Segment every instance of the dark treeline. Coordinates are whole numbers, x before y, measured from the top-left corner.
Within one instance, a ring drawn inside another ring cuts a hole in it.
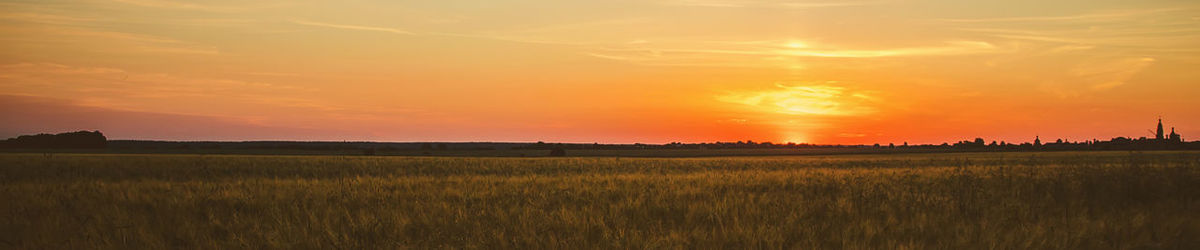
[[[54,134],[23,135],[0,142],[3,147],[12,148],[105,148],[107,144],[107,138],[99,131],[79,131],[73,132]]]
[[[800,150],[811,149],[834,150],[838,152],[975,152],[998,151],[1059,151],[1082,150],[1200,150],[1200,141],[1186,142],[1177,136],[1162,138],[1142,138],[1134,139],[1119,137],[1106,141],[1095,140],[1074,142],[1061,140],[1045,143],[1038,139],[1031,143],[1010,143],[1002,141],[987,141],[981,138],[952,143],[913,145],[908,144],[840,145],[830,145],[742,141],[730,142],[646,144],[554,143],[434,142],[413,142],[393,143],[389,142],[269,141],[224,142],[214,141],[154,141],[120,140],[109,141],[98,131],[80,131],[71,133],[26,135],[0,142],[0,147],[12,149],[73,149],[104,148],[113,152],[161,152],[172,153],[203,152],[232,153],[271,150],[317,152],[326,152],[330,154],[405,155],[445,155],[455,151],[462,152],[467,155],[477,154],[486,155],[507,155],[496,153],[471,153],[463,151],[518,151],[547,150],[549,154],[533,153],[529,155],[574,155],[568,151],[589,150],[669,150],[676,149],[699,150],[764,149]]]
[[[891,144],[883,145],[879,144],[869,145],[832,145],[760,142],[748,141],[701,143],[682,143],[676,142],[665,144],[584,144],[540,143],[524,145],[518,149],[572,149],[577,150],[602,149],[802,149],[825,148],[865,148],[902,150],[907,149],[918,149],[948,151],[1058,151],[1077,150],[1200,150],[1200,141],[1188,142],[1178,140],[1116,137],[1108,141],[1095,140],[1075,142],[1060,140],[1043,144],[1038,138],[1032,143],[1027,142],[1018,144],[993,141],[989,143],[981,138],[970,140],[961,141],[954,143],[911,145],[904,143],[900,145]]]
[[[873,149],[902,151],[906,150],[927,151],[1054,151],[1077,150],[1178,150],[1193,149],[1200,150],[1200,142],[1189,142],[1151,139],[1131,139],[1119,137],[1108,141],[1097,140],[1074,142],[1060,140],[1042,144],[1040,140],[1030,143],[987,142],[981,138],[953,143],[912,145],[905,144],[843,145],[830,145],[799,143],[780,143],[747,141],[729,142],[646,144],[552,143],[541,142],[529,143],[453,142],[424,142],[400,143],[378,142],[310,142],[276,141],[219,142],[122,141],[110,141],[110,148],[141,149],[225,149],[229,150],[246,149],[317,150],[371,150],[375,152],[420,151],[478,151],[501,150],[640,150],[701,149],[721,150],[726,149]]]

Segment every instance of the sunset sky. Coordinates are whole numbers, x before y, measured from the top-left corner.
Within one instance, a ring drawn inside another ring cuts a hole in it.
[[[546,0],[332,1],[0,0],[0,138],[32,133],[101,130],[112,139],[207,140],[448,141],[521,141],[629,143],[703,142],[743,140],[832,144],[940,143],[975,138],[1013,142],[1057,139],[1082,140],[1148,136],[1159,117],[1189,140],[1200,138],[1200,1],[1041,1],[881,0],[874,1],[624,0],[584,1]]]

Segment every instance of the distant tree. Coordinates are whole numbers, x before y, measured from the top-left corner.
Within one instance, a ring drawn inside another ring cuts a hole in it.
[[[376,151],[375,148],[367,148],[363,150],[363,155],[370,156],[376,155]]]
[[[445,150],[447,149],[447,145],[443,143],[439,143],[438,145],[437,143],[437,149],[440,150]]]
[[[421,149],[424,150],[432,150],[433,148],[432,144],[428,143],[424,143],[421,145]]]
[[[565,150],[561,148],[555,148],[551,150],[549,156],[557,157],[566,156]]]
[[[99,131],[79,131],[70,133],[50,134],[24,135],[5,140],[3,144],[8,147],[21,148],[103,148],[107,146],[107,138]]]

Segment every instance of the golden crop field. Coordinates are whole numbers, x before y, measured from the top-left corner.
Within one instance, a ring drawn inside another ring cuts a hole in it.
[[[988,153],[698,158],[488,158],[440,157],[9,154],[0,155],[0,248],[34,249],[297,248],[377,249],[382,248],[747,248],[1053,249],[1164,248],[1200,249],[1200,152],[1060,152],[1056,153]]]

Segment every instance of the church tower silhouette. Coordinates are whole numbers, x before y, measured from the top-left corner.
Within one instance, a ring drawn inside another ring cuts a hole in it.
[[[1161,140],[1165,139],[1164,136],[1164,132],[1161,118],[1159,118],[1156,132],[1156,136],[1155,139],[1157,140]]]

